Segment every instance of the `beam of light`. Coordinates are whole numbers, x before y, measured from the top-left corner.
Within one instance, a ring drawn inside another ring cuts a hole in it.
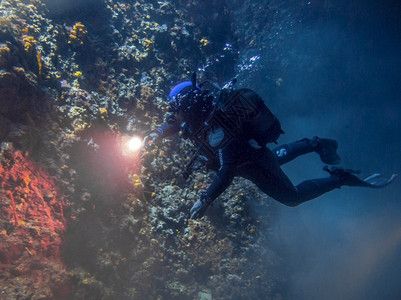
[[[127,149],[132,152],[135,152],[142,148],[142,140],[138,137],[134,136],[136,137],[132,137],[127,143]]]
[[[123,138],[123,144],[122,142],[123,150],[122,148],[123,153],[125,156],[129,156],[137,153],[142,147],[142,140],[141,138],[137,136],[132,136],[134,137],[127,137]]]

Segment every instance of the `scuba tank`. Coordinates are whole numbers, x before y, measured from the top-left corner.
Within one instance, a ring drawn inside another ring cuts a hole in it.
[[[281,127],[281,123],[265,104],[262,98],[252,90],[243,88],[236,90],[234,86],[237,80],[234,78],[228,82],[220,89],[215,98],[215,107],[210,116],[212,119],[218,109],[225,115],[226,119],[232,122],[236,130],[236,132],[250,139],[257,141],[260,146],[264,146],[268,143],[277,143],[277,139],[284,132]],[[202,89],[203,83],[199,85]],[[216,83],[213,84],[218,87]]]
[[[234,139],[240,139],[247,142],[253,139],[261,146],[263,147],[268,143],[276,142],[280,135],[284,133],[279,120],[270,110],[259,95],[250,89],[243,88],[236,90],[234,86],[237,80],[234,78],[228,82],[221,88],[214,82],[207,80],[199,84],[199,88],[202,94],[214,96],[214,107],[209,116],[200,128],[191,134],[190,138],[200,147],[185,168],[185,177],[188,177],[189,171],[193,169],[196,159],[200,155],[199,152],[205,155],[210,162],[215,161],[217,148],[210,146],[209,135],[210,132],[219,127],[224,131],[224,139],[219,143],[219,148],[222,148]],[[192,74],[192,85],[196,87],[196,74]]]
[[[280,121],[278,119],[265,104],[263,100],[260,96],[250,89],[242,88],[232,93],[231,96],[223,100],[219,105],[219,109],[234,123],[236,128],[239,128],[242,135],[249,139],[253,139],[258,142],[259,145],[263,147],[268,143],[277,143],[277,140],[283,132]]]

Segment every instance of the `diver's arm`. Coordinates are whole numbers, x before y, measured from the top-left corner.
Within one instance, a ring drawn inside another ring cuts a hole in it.
[[[209,187],[208,188],[205,193],[208,198],[209,198],[211,202],[219,196],[231,183],[233,179],[234,169],[233,171],[234,168],[232,164],[227,164],[222,166],[214,176],[213,180]]]
[[[191,219],[197,219],[202,217],[206,211],[207,207],[230,185],[233,179],[234,175],[234,168],[235,168],[231,150],[227,148],[224,150],[219,149],[220,168],[215,175],[212,182],[206,191],[201,194],[201,198],[195,203],[190,212],[191,214]]]
[[[236,160],[237,147],[237,143],[233,142],[225,146],[223,149],[221,147],[218,151],[218,156],[220,167],[216,173],[212,182],[206,192],[207,196],[213,200],[219,196],[231,183],[234,177],[234,172]]]
[[[181,127],[179,122],[175,119],[173,115],[169,116],[168,116],[166,120],[161,126],[156,129],[152,131],[146,136],[145,135],[144,140],[143,142],[145,146],[149,146],[155,143],[158,139],[163,138],[165,138],[171,136],[176,133],[179,132],[180,128]]]
[[[167,120],[167,121],[154,131],[152,131],[156,133],[160,136],[158,137],[165,138],[171,136],[180,131],[180,124],[178,123],[180,122]]]

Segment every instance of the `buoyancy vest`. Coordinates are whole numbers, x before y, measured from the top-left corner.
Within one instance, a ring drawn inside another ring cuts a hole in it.
[[[280,122],[265,104],[262,98],[256,93],[249,89],[244,88],[237,90],[233,90],[220,98],[214,111],[209,118],[204,124],[192,137],[201,147],[203,152],[210,157],[215,157],[217,149],[211,145],[209,137],[210,133],[216,130],[216,128],[221,128],[224,132],[224,138],[220,143],[218,148],[222,148],[227,144],[234,139],[239,139],[243,141],[255,140],[259,145],[263,147],[268,143],[275,142],[283,132]]]
[[[279,137],[283,132],[280,121],[278,119],[265,104],[262,98],[255,92],[249,89],[244,88],[236,91],[228,98],[220,102],[219,107],[223,113],[227,115],[229,120],[234,123],[237,128],[240,128],[241,133],[247,138],[256,140],[260,146],[264,146],[268,143],[276,142]]]

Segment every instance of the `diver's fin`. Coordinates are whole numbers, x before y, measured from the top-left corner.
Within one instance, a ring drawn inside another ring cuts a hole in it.
[[[333,176],[337,177],[341,186],[345,185],[348,186],[356,186],[374,188],[381,188],[386,186],[392,182],[399,174],[394,174],[389,178],[387,178],[382,175],[378,173],[373,174],[365,179],[361,179],[355,175],[361,172],[358,170],[345,169],[337,167],[332,167],[330,168],[326,166],[323,169]]]
[[[365,182],[372,188],[380,188],[384,187],[388,185],[395,180],[396,177],[397,179],[398,174],[392,174],[390,178],[387,178],[382,175],[378,173],[375,173],[368,177],[363,180]]]

